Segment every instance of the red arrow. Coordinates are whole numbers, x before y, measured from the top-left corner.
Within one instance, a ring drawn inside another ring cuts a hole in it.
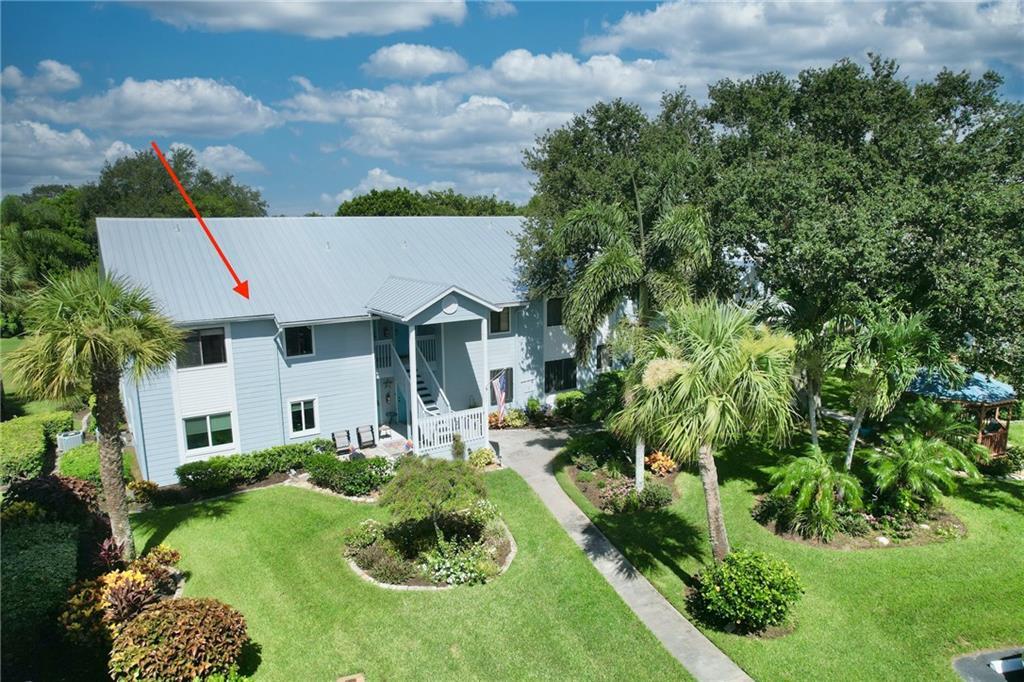
[[[188,206],[197,220],[236,284],[233,290],[245,298],[249,300],[249,287],[248,280],[241,280],[237,274],[212,233],[163,154],[155,141],[150,142],[159,159]]]

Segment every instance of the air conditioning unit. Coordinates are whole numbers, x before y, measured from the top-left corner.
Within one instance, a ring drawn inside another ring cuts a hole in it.
[[[58,434],[56,439],[57,451],[62,453],[81,445],[84,443],[84,435],[82,431],[66,431]]]

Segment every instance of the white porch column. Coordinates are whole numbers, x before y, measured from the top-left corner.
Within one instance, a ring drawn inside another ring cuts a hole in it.
[[[490,410],[490,390],[488,350],[488,317],[481,318],[481,334],[483,361],[483,380],[481,393],[482,397],[483,417],[483,432],[485,443],[485,447],[489,447],[489,426],[488,417]]]
[[[409,359],[410,389],[409,403],[410,407],[410,439],[413,443],[413,450],[417,452],[419,447],[418,432],[418,399],[417,358],[416,329],[414,324],[408,324],[409,336]]]

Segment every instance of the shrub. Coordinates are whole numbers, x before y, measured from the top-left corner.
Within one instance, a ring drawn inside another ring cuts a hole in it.
[[[525,410],[525,414],[530,421],[536,421],[541,419],[545,416],[545,406],[540,399],[532,395],[527,401]]]
[[[571,459],[574,465],[582,472],[593,472],[599,468],[599,464],[593,455],[586,453],[575,454]]]
[[[576,479],[578,483],[588,483],[594,480],[594,473],[591,471],[581,470],[576,474]]]
[[[465,510],[479,500],[487,498],[481,473],[465,462],[434,459],[419,459],[404,464],[398,470],[395,476],[382,490],[381,501],[399,521],[430,519],[436,523],[440,516]]]
[[[320,453],[333,452],[333,444],[327,439],[316,439],[308,441],[272,447],[267,449],[250,453],[212,457],[206,460],[188,463],[177,467],[176,473],[182,485],[201,494],[206,494],[229,491],[234,488],[255,483],[271,475],[305,467],[310,458]]]
[[[589,423],[603,421],[616,412],[623,408],[623,401],[625,381],[625,373],[621,371],[610,371],[599,374],[595,381],[584,391],[584,399],[580,401],[573,414],[573,419],[580,423]]]
[[[55,443],[56,434],[72,429],[74,415],[66,410],[51,413],[19,417],[0,423],[0,483],[8,483],[16,479],[37,477],[45,471],[49,449]]]
[[[101,605],[104,611],[104,618],[115,627],[124,623],[133,618],[147,606],[157,601],[159,596],[146,575],[136,570],[131,569],[124,571],[113,571],[102,576],[100,580],[103,585]]]
[[[655,475],[662,477],[666,476],[676,470],[677,466],[673,459],[661,451],[655,451],[645,457],[645,463]]]
[[[140,572],[147,577],[156,592],[166,595],[172,594],[177,586],[177,581],[172,569],[180,560],[180,553],[166,545],[161,544],[153,548],[143,556],[137,559],[129,567]]]
[[[388,584],[404,584],[417,574],[417,569],[393,550],[380,543],[376,543],[357,550],[354,555],[354,561],[365,571],[377,581]]]
[[[100,545],[96,563],[97,568],[103,572],[107,572],[124,568],[123,555],[123,545],[114,538],[110,537],[105,539]]]
[[[230,674],[237,662],[248,639],[244,617],[229,606],[213,599],[176,599],[163,601],[149,607],[128,623],[114,639],[109,665],[111,676],[117,679],[162,680],[192,680],[218,674]]]
[[[344,538],[344,542],[346,549],[346,553],[351,554],[370,546],[384,538],[384,526],[379,522],[373,519],[366,519],[357,526],[346,531]]]
[[[107,658],[112,641],[112,633],[108,621],[104,619],[105,611],[102,603],[103,599],[104,585],[99,579],[81,581],[72,587],[70,596],[59,618],[59,622],[64,630],[64,636],[70,643],[79,647],[88,652],[102,652],[103,659]]]
[[[5,510],[16,502],[31,502],[39,506],[50,519],[72,524],[78,527],[78,572],[80,576],[94,575],[102,542],[112,535],[108,518],[100,509],[96,487],[87,481],[56,475],[49,475],[35,478],[18,480],[10,486],[0,505]]]
[[[590,455],[600,465],[612,460],[627,460],[629,455],[626,447],[614,435],[607,431],[595,431],[574,436],[567,441],[564,451],[575,464],[577,455]]]
[[[528,422],[527,415],[521,410],[514,408],[507,408],[503,417],[499,422],[499,413],[497,410],[492,412],[488,415],[488,421],[490,429],[521,428],[526,426]]]
[[[312,484],[349,496],[365,496],[377,489],[393,477],[395,468],[383,457],[342,461],[330,454],[321,454],[311,457],[307,462],[307,469]]]
[[[965,472],[970,478],[979,476],[976,467],[963,453],[937,438],[926,439],[914,433],[896,433],[886,436],[886,448],[882,451],[869,451],[866,455],[875,484],[884,497],[882,504],[902,513],[914,514],[920,509],[935,505],[942,491],[951,492],[956,486],[958,472]]]
[[[88,443],[72,449],[62,454],[58,461],[58,471],[62,475],[89,481],[101,489],[99,451],[97,443]],[[131,454],[125,451],[122,458],[123,477],[126,483],[133,480]]]
[[[470,453],[469,462],[472,467],[479,469],[483,469],[496,462],[496,453],[490,448],[484,447],[475,450]]]
[[[979,465],[979,470],[986,475],[993,476],[1005,476],[1019,471],[1024,470],[1024,447],[1011,446],[1008,447],[1004,456],[998,457],[993,457],[986,463]]]
[[[466,448],[465,444],[460,434],[454,434],[451,446],[451,452],[453,460],[464,460]]]
[[[803,590],[797,575],[785,561],[760,552],[736,551],[726,556],[723,561],[708,568],[697,576],[697,587],[691,594],[690,603],[695,613],[711,625],[722,628],[733,627],[742,632],[761,632],[768,627],[784,623],[791,607],[799,598]]]
[[[630,510],[635,504],[635,498],[630,499],[634,493],[633,482],[624,478],[610,481],[602,488],[599,495],[601,509],[615,513],[620,513]]]
[[[637,494],[637,508],[643,510],[656,510],[666,507],[672,503],[672,490],[668,485],[654,481],[650,481],[645,484],[644,489]]]
[[[3,596],[3,607],[0,611],[0,649],[5,662],[18,660],[28,655],[43,634],[47,625],[51,623],[65,601],[69,588],[75,580],[77,551],[77,530],[73,524],[59,522],[24,523],[12,528],[4,527],[0,540],[3,568],[0,572],[0,590]]]
[[[435,582],[451,585],[470,584],[481,584],[498,573],[498,566],[485,547],[480,544],[464,544],[440,539],[434,549],[424,553],[422,568],[429,578]]]
[[[6,530],[25,523],[44,521],[46,517],[46,513],[36,502],[26,502],[16,501],[7,505],[0,513],[0,524]]]
[[[560,418],[569,420],[573,420],[578,410],[582,409],[585,397],[582,391],[576,390],[571,390],[560,393],[555,396],[555,404],[554,415]]]
[[[137,503],[144,505],[148,505],[154,503],[159,493],[159,486],[154,482],[147,480],[134,480],[128,483],[127,487]]]

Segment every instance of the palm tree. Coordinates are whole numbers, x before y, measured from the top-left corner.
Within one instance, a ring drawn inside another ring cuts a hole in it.
[[[568,332],[575,339],[577,360],[581,360],[589,354],[593,336],[608,317],[625,299],[632,302],[637,325],[646,326],[656,310],[678,303],[688,298],[695,271],[710,262],[710,250],[704,213],[689,204],[672,204],[672,193],[666,189],[648,195],[637,190],[634,182],[636,206],[632,215],[620,206],[591,202],[569,213],[555,228],[552,241],[556,251],[569,263],[570,274],[563,321]],[[638,490],[643,488],[643,466],[645,450],[642,441],[636,441],[636,485]],[[645,225],[643,217],[650,207],[648,203],[655,205],[657,217],[651,225]]]
[[[920,314],[906,315],[896,312],[888,315],[877,316],[854,326],[848,337],[841,340],[836,355],[838,362],[846,366],[852,378],[853,390],[852,399],[855,412],[850,427],[844,467],[848,472],[851,468],[858,434],[865,417],[869,412],[876,418],[881,419],[891,411],[921,367],[931,367],[948,374],[953,371],[949,360],[941,351],[938,335],[927,327],[924,316]]]
[[[986,462],[990,457],[989,449],[976,441],[977,427],[968,421],[963,409],[960,405],[947,406],[925,398],[918,398],[906,406],[901,416],[911,428],[926,439],[938,439],[959,451],[976,462]]]
[[[119,427],[123,416],[119,390],[122,374],[128,372],[136,381],[166,366],[180,347],[182,334],[157,308],[145,289],[131,285],[126,279],[86,269],[72,272],[48,283],[32,295],[25,311],[26,328],[30,332],[22,345],[7,358],[5,369],[24,391],[43,398],[60,399],[92,391],[96,398],[94,412],[97,423],[101,481],[114,539],[121,544],[126,562],[134,558],[135,550],[128,517],[125,485],[122,476],[122,444]]]
[[[612,420],[613,429],[623,437],[639,437],[656,444],[677,461],[697,460],[704,491],[712,550],[715,559],[721,561],[730,551],[722,510],[714,455],[717,450],[746,436],[782,439],[791,427],[792,374],[794,363],[794,339],[755,322],[755,314],[732,303],[705,301],[680,304],[664,312],[662,321],[641,333],[635,346],[635,362],[627,375],[632,398]]]
[[[862,488],[856,477],[847,472],[838,470],[833,466],[832,459],[817,446],[811,444],[806,455],[791,459],[773,471],[771,481],[775,486],[771,494],[780,497],[792,498],[800,530],[828,541],[837,529],[837,501],[843,499],[849,507],[856,509],[862,506]]]
[[[868,456],[868,461],[878,489],[883,492],[903,492],[929,505],[934,503],[943,491],[949,492],[955,487],[957,472],[963,472],[971,479],[979,476],[975,466],[963,453],[938,438],[926,438],[914,433],[895,432],[887,437],[885,451],[871,451]]]

